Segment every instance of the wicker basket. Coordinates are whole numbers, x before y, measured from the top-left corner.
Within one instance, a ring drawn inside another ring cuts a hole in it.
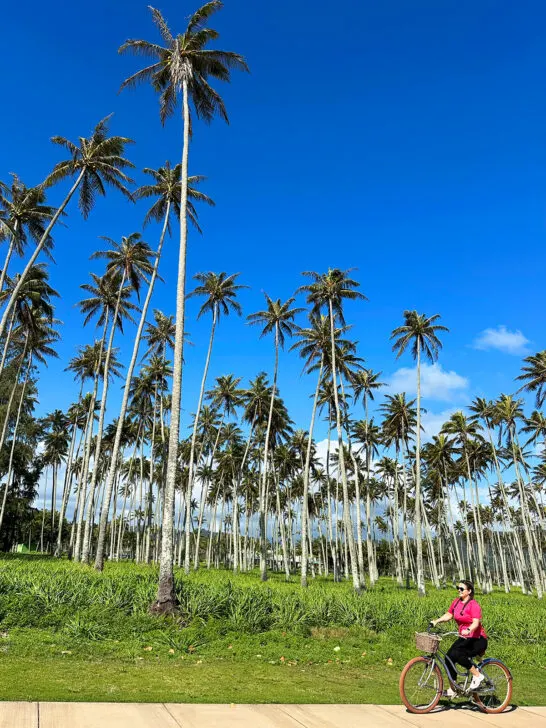
[[[427,633],[421,633],[417,632],[415,635],[416,646],[418,650],[423,651],[429,653],[436,653],[438,649],[441,639],[441,637],[439,636]]]

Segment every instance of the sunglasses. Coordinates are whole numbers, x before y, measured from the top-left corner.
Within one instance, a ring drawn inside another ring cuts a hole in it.
[[[461,591],[460,592],[467,590],[467,588],[465,587],[457,587],[457,591]]]

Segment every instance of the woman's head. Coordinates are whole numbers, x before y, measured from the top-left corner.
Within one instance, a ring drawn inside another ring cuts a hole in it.
[[[466,599],[467,597],[472,598],[474,597],[474,587],[472,582],[468,580],[460,580],[458,583],[457,588],[459,595],[462,599]]]

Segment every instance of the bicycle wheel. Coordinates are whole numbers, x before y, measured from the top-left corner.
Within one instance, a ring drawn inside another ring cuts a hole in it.
[[[493,714],[503,712],[509,704],[512,696],[512,676],[509,670],[503,663],[496,659],[492,659],[480,667],[481,672],[485,675],[485,679],[479,692],[473,694],[474,701],[484,712]]]
[[[420,714],[428,713],[436,707],[441,697],[443,689],[443,680],[441,672],[437,664],[433,662],[431,658],[423,657],[416,657],[408,662],[401,673],[399,684],[400,694],[403,703],[410,712]]]

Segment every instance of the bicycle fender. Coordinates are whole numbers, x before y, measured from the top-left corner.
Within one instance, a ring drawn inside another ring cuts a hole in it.
[[[504,662],[497,658],[491,657],[485,659],[478,664],[478,668],[482,666],[486,666],[488,664],[492,662],[495,662],[499,663],[509,671],[511,681],[513,679],[512,674],[510,670],[506,664]]]

